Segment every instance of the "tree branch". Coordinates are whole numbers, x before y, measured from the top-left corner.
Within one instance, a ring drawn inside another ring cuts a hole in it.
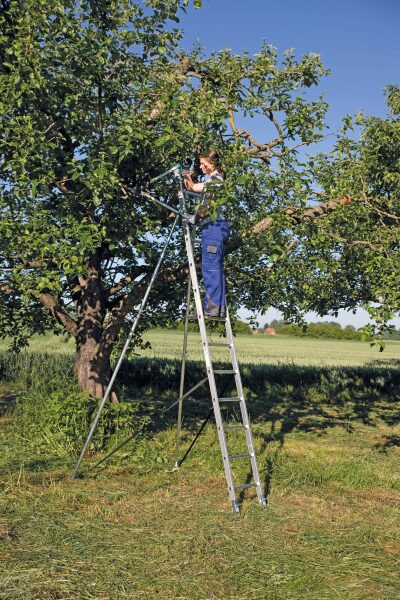
[[[313,207],[308,208],[302,211],[293,207],[288,207],[282,213],[287,215],[294,224],[298,224],[304,221],[309,221],[326,216],[341,206],[347,205],[351,202],[350,198],[346,197],[339,200],[331,200]],[[232,238],[227,244],[226,253],[231,253],[242,245],[246,239],[250,238],[255,235],[263,233],[271,226],[274,221],[274,216],[268,216],[254,225],[241,237]]]
[[[13,294],[15,290],[8,284],[2,283],[4,284],[0,284],[0,294],[4,294],[8,296],[12,295]]]
[[[38,297],[38,299],[44,307],[52,316],[56,321],[63,325],[69,334],[73,336],[77,336],[77,324],[73,318],[67,313],[59,302],[51,294],[47,293],[41,293]]]
[[[134,288],[132,291],[114,300],[116,304],[111,312],[111,316],[102,338],[101,345],[106,349],[112,346],[117,338],[123,322],[125,318],[133,308],[142,298],[148,285],[152,273],[148,273]],[[303,221],[307,221],[323,217],[327,215],[341,206],[349,203],[349,199],[345,198],[338,201],[331,200],[315,207],[305,209],[301,212],[293,208],[288,208],[283,212],[288,214],[295,224]],[[250,228],[246,236],[233,238],[228,244],[226,249],[226,253],[231,253],[245,243],[245,241],[253,236],[263,233],[270,227],[275,217],[269,216]],[[173,270],[169,269],[160,276],[161,282],[165,284],[170,284],[186,276],[188,272],[188,268],[187,264],[182,264]]]

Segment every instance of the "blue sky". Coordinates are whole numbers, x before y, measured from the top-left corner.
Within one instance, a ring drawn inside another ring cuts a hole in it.
[[[323,81],[319,89],[326,92],[326,99],[330,106],[327,121],[332,133],[336,130],[343,116],[362,110],[367,114],[384,117],[387,111],[383,90],[387,84],[400,84],[400,0],[339,0],[331,1],[313,0],[273,2],[266,0],[203,0],[203,8],[197,11],[191,9],[181,20],[181,26],[184,31],[184,45],[187,49],[198,39],[208,52],[230,47],[236,53],[245,49],[255,53],[263,40],[277,47],[279,54],[290,48],[295,48],[297,57],[310,52],[320,54],[324,65],[331,70],[331,75]],[[367,322],[367,314],[360,310],[355,315],[341,311],[338,320],[342,325],[351,324],[358,327]],[[280,316],[276,310],[272,310],[260,319],[262,323]],[[310,315],[309,320],[321,319],[315,315]]]
[[[294,48],[298,56],[311,52],[321,55],[324,65],[332,70],[331,75],[323,81],[320,89],[326,91],[330,106],[329,119],[331,127],[337,127],[343,115],[363,110],[368,114],[383,115],[387,112],[382,88],[389,83],[400,83],[400,0],[340,0],[330,1],[304,0],[300,2],[293,0],[273,3],[266,0],[250,0],[246,2],[235,0],[203,0],[203,9],[196,11],[192,10],[180,20],[184,35],[185,47],[189,47],[197,38],[208,51],[230,48],[237,53],[245,49],[251,52],[257,51],[263,39],[277,47],[280,53],[289,48]]]

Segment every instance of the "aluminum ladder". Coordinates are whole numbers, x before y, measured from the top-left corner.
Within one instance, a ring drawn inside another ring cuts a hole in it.
[[[179,447],[179,440],[182,418],[182,400],[208,379],[213,409],[222,456],[228,491],[233,513],[240,513],[240,505],[238,499],[238,492],[247,488],[255,487],[259,503],[265,507],[267,503],[261,485],[259,471],[250,426],[238,362],[235,350],[232,330],[228,308],[226,314],[226,318],[206,317],[204,315],[194,255],[195,231],[195,225],[192,229],[187,221],[185,227],[185,243],[189,264],[189,273],[182,366],[179,398],[176,455],[178,459]],[[199,327],[207,373],[207,377],[184,394],[184,384],[185,364],[187,348],[188,324],[189,320],[197,320]],[[231,461],[249,458],[252,472],[252,481],[244,484],[234,484]],[[232,370],[213,369],[210,347],[222,347],[229,348]],[[215,377],[220,375],[233,375],[238,396],[232,397],[219,397]],[[227,439],[230,430],[242,430],[245,434],[246,452],[239,454],[229,454]],[[207,320],[225,322],[226,342],[209,342],[206,326]],[[240,407],[241,423],[233,425],[224,425],[220,406],[226,403],[234,403]],[[190,315],[191,289],[195,300],[196,315]],[[183,462],[177,460],[176,466]]]

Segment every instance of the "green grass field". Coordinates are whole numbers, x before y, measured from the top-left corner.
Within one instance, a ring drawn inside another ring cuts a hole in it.
[[[182,333],[154,331],[147,334],[154,348],[143,351],[132,374],[148,368],[150,374],[141,388],[131,386],[128,369],[122,377],[134,399],[142,398],[141,414],[152,418],[144,437],[83,478],[73,482],[70,475],[76,458],[53,444],[51,438],[38,449],[16,436],[15,417],[10,410],[0,420],[0,558],[1,564],[0,599],[5,600],[97,599],[104,600],[159,598],[170,600],[332,600],[398,600],[400,596],[400,506],[399,343],[389,342],[383,354],[361,342],[249,336],[237,337],[237,351],[241,362],[261,474],[269,505],[260,508],[252,492],[245,493],[240,517],[230,512],[217,436],[211,422],[180,469],[174,471],[175,414],[162,412],[162,407],[173,399],[179,384],[179,364]],[[186,403],[182,446],[186,447],[210,407],[204,390]],[[51,371],[51,358],[59,354],[62,365],[72,363],[73,345],[48,337],[33,341],[31,352],[49,352],[37,361]],[[21,389],[21,381],[3,376],[0,393],[6,406]],[[197,338],[191,333],[189,359],[196,361],[201,357]],[[247,463],[237,468],[237,479],[244,482],[250,473]],[[233,431],[232,449],[239,450],[240,440]],[[85,464],[87,469],[101,456],[91,455]],[[197,373],[202,365],[191,362]]]
[[[365,366],[400,367],[400,341],[387,341],[384,352],[379,352],[378,349],[360,341],[293,337],[289,336],[238,335],[235,344],[239,360],[243,363],[312,365],[321,367],[330,366]],[[144,336],[144,340],[151,342],[151,348],[137,351],[140,356],[180,359],[182,355],[183,331],[152,330]],[[73,354],[75,350],[74,339],[65,340],[60,336],[47,335],[33,338],[28,350],[33,352],[65,354]],[[202,360],[202,351],[199,335],[195,333],[189,333],[189,358],[196,360]],[[223,358],[224,350],[214,349],[216,357]],[[7,348],[7,344],[0,341],[0,351]],[[214,333],[213,340],[218,341],[219,335]]]

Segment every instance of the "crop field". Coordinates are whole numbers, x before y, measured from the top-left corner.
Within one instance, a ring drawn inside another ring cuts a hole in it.
[[[361,341],[308,338],[301,338],[288,336],[238,335],[234,341],[240,363],[267,364],[273,365],[290,364],[310,366],[349,366],[400,367],[400,341],[387,341],[384,352],[379,352],[377,348]],[[138,356],[182,359],[183,332],[158,329],[150,331],[144,335],[144,341],[150,342],[151,348],[143,350],[135,350]],[[75,350],[74,339],[65,340],[62,336],[46,335],[48,336],[34,337],[27,351],[56,354],[73,354]],[[194,360],[202,360],[202,351],[199,335],[192,331],[189,335],[188,357]],[[217,358],[224,359],[224,351],[217,348],[214,351]],[[217,341],[221,338],[217,331],[210,339]],[[0,342],[0,351],[5,350],[8,345],[4,342]]]
[[[324,340],[277,335],[273,336],[258,335],[244,336],[238,335],[235,344],[239,360],[244,363],[269,364],[275,365],[292,363],[297,365],[332,366],[400,366],[400,341],[388,341],[383,353],[379,352],[375,346],[371,348],[369,344],[350,340],[336,340],[332,339]],[[148,333],[144,339],[151,343],[151,349],[139,352],[143,356],[180,358],[182,354],[182,332],[156,330]],[[199,336],[193,332],[189,336],[189,357],[195,360],[202,360],[202,350]],[[215,353],[218,358],[224,358],[223,350],[215,349]],[[214,341],[219,341],[219,334],[213,336]]]
[[[261,508],[251,489],[243,493],[241,515],[234,515],[230,509],[215,426],[209,422],[182,467],[174,469],[176,413],[164,409],[175,400],[179,383],[182,332],[155,330],[146,334],[153,347],[139,352],[123,365],[117,389],[121,398],[137,407],[133,440],[100,466],[94,466],[117,442],[111,438],[108,448],[93,447],[83,465],[82,477],[74,481],[70,476],[89,422],[78,435],[79,422],[67,413],[61,427],[52,427],[45,413],[57,414],[59,398],[72,393],[73,343],[49,336],[34,340],[29,351],[14,359],[0,346],[0,547],[0,600],[123,600],[128,599],[209,600],[398,600],[400,596],[400,401],[400,343],[390,341],[382,354],[362,342],[255,336],[237,336],[237,347],[263,485],[269,505]],[[181,457],[206,416],[211,405],[205,388],[196,391],[185,403]],[[193,332],[190,336],[187,386],[197,381],[203,372],[198,337]],[[246,460],[235,469],[236,482],[244,483],[250,475]],[[239,432],[232,430],[231,448],[241,451]],[[118,441],[132,432],[121,426]],[[227,356],[220,352],[214,357],[223,364]],[[233,411],[226,419],[234,424],[238,417]],[[29,417],[29,427],[22,428],[20,422]],[[62,431],[69,431],[68,444]]]

